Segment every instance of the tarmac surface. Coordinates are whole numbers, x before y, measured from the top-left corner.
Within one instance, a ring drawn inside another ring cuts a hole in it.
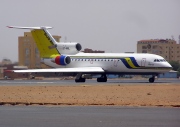
[[[0,126],[3,127],[97,127],[95,126],[102,127],[135,127],[173,127],[180,127],[180,109],[178,108],[151,107],[131,107],[109,106],[0,106]]]
[[[180,127],[180,108],[176,107],[155,107],[151,106],[151,107],[146,106],[146,107],[142,106],[138,107],[139,106],[98,106],[78,106],[70,105],[72,106],[64,105],[60,105],[56,106],[52,105],[41,106],[37,105],[29,105],[31,106],[19,105],[13,106],[8,104],[0,106],[0,127],[32,127],[36,126],[41,127],[61,127],[59,126],[66,127],[93,127],[97,126],[102,127],[108,127],[112,126],[133,127],[131,126],[144,127],[146,126],[151,127]],[[0,86],[30,86],[28,87],[35,86],[61,86],[72,86],[85,85],[87,84],[92,86],[101,85],[99,86],[108,85],[124,85],[122,86],[129,85],[140,85],[144,86],[149,85],[171,85],[171,84],[180,85],[180,79],[159,79],[154,82],[156,83],[148,83],[148,80],[143,80],[125,79],[121,80],[113,79],[109,79],[107,83],[98,83],[94,80],[89,80],[85,83],[75,83],[74,80],[0,80]]]
[[[69,85],[83,85],[87,84],[94,85],[107,85],[111,84],[116,85],[116,84],[133,85],[137,85],[141,84],[142,85],[159,84],[173,84],[171,83],[175,84],[180,85],[180,79],[156,79],[154,83],[150,83],[149,84],[148,79],[135,80],[136,79],[108,79],[108,81],[104,83],[99,83],[95,80],[97,79],[89,79],[85,81],[87,82],[83,83],[75,83],[75,81],[73,80],[62,80],[54,79],[56,80],[50,79],[46,78],[48,79],[42,80],[0,80],[0,86],[3,85],[7,85],[5,86],[10,85],[11,87],[11,85],[15,86],[13,85],[31,85],[29,86],[34,85],[62,85],[60,86]]]

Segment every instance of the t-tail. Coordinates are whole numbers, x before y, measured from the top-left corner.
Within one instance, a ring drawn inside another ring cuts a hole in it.
[[[31,31],[31,33],[34,39],[38,49],[40,53],[40,57],[43,58],[52,58],[52,62],[53,62],[59,65],[66,65],[70,63],[70,57],[65,55],[61,55],[57,48],[56,47],[57,43],[55,39],[53,37],[49,32],[47,29],[51,29],[53,27],[42,26],[44,27],[28,27],[12,26],[8,26],[8,28],[25,29],[30,29]]]

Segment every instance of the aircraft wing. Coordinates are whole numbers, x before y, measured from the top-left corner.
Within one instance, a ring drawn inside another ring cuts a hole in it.
[[[43,72],[78,72],[76,73],[80,72],[78,73],[83,72],[89,72],[87,73],[91,72],[94,73],[92,72],[96,73],[100,72],[104,72],[104,70],[100,67],[78,67],[76,68],[59,68],[45,69],[35,69],[21,70],[9,70],[7,71],[18,73],[33,73],[38,72],[36,73],[40,72],[38,73]]]

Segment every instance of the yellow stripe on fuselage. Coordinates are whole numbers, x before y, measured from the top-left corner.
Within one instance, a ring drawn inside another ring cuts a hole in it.
[[[40,53],[40,57],[50,57],[59,55],[59,53],[56,48],[50,49],[49,50],[49,46],[50,46],[54,45],[48,37],[44,31],[45,30],[39,29],[41,30],[37,29],[39,30],[32,30],[31,32],[36,44],[38,49]]]
[[[137,68],[133,63],[130,58],[125,58],[126,62],[128,63],[130,67],[135,68]]]

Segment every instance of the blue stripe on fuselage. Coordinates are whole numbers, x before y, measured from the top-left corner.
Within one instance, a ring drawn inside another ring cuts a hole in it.
[[[136,61],[134,57],[129,57],[134,65],[137,67],[140,67]]]
[[[133,68],[131,67],[130,66],[124,58],[122,58],[120,59],[127,68]]]

